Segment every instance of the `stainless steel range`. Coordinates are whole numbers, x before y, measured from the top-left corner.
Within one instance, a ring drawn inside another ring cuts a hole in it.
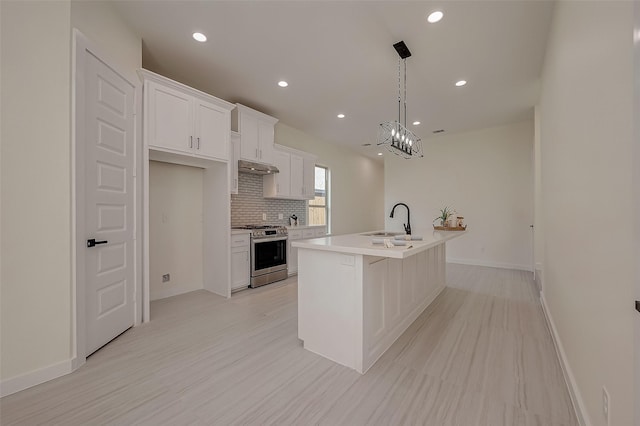
[[[251,254],[251,260],[250,287],[253,288],[288,278],[287,244],[288,236],[287,228],[283,226],[249,225],[248,226],[238,227],[234,229],[247,229],[251,230],[250,236],[251,240],[250,250]]]

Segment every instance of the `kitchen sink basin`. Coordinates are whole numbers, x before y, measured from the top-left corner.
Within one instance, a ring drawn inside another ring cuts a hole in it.
[[[381,237],[392,237],[398,235],[403,235],[406,233],[400,232],[399,232],[377,231],[379,232],[373,232],[361,234],[362,235],[366,236]]]

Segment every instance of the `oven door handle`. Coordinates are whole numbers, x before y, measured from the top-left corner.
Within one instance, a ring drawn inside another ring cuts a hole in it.
[[[265,238],[253,239],[253,243],[255,244],[263,242],[267,242],[284,241],[288,239],[288,237],[284,236],[286,237],[279,237]]]

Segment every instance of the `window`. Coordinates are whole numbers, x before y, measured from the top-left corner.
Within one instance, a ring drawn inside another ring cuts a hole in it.
[[[327,226],[327,232],[329,232],[329,188],[329,172],[328,168],[320,166],[315,166],[315,198],[309,201],[308,215],[309,215],[308,225],[323,225]]]

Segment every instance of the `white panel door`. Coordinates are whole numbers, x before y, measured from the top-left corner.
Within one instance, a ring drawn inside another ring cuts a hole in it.
[[[191,152],[195,142],[193,138],[193,117],[192,107],[193,99],[188,95],[179,91],[150,82],[148,86],[149,94],[149,146],[157,147],[186,152]]]
[[[219,109],[215,105],[199,100],[195,100],[195,107],[196,114],[195,128],[196,140],[195,147],[198,154],[218,159],[225,160],[229,159],[229,132],[228,132],[230,116],[227,111]]]
[[[85,140],[77,141],[85,145],[85,233],[87,240],[85,258],[86,334],[86,355],[90,354],[126,330],[134,324],[134,276],[135,264],[134,241],[134,181],[133,177],[134,157],[134,87],[95,56],[87,53],[85,67]],[[90,247],[90,239],[97,240],[96,246]]]

